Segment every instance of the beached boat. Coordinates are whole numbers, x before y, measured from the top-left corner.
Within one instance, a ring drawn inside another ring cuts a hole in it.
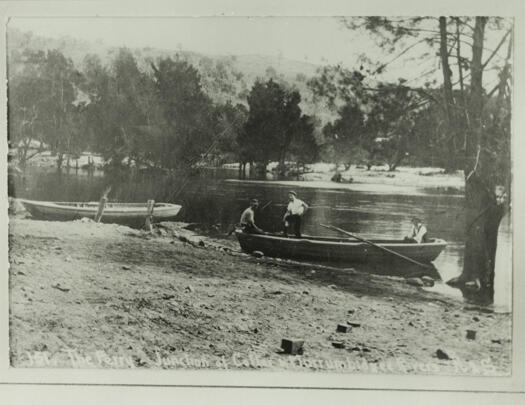
[[[250,234],[237,230],[236,234],[242,249],[247,252],[259,251],[268,256],[285,258],[347,262],[388,262],[402,260],[390,253],[366,243],[348,238],[316,237],[304,235],[301,239],[268,234]],[[402,240],[386,239],[373,239],[369,241],[421,263],[430,263],[439,255],[446,246],[446,241],[439,239],[432,239],[427,243],[409,243]]]
[[[63,221],[67,221],[74,220],[86,217],[94,219],[98,209],[99,202],[50,202],[19,199],[19,200],[35,219],[41,219]],[[117,203],[107,202],[100,222],[111,223],[115,223],[133,226],[144,226],[147,211],[147,203]],[[181,206],[176,204],[162,203],[155,203],[153,211],[153,221],[158,222],[172,219],[179,213]]]

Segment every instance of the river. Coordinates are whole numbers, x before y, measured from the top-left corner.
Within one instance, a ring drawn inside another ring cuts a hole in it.
[[[23,198],[53,201],[96,201],[109,184],[112,188],[108,198],[120,201],[139,202],[154,199],[159,202],[174,202],[184,205],[179,215],[181,221],[201,224],[208,229],[215,229],[217,234],[223,236],[237,222],[243,209],[247,207],[251,198],[260,199],[260,210],[256,214],[256,222],[263,229],[269,231],[280,231],[288,191],[293,188],[310,207],[303,221],[304,234],[334,235],[318,224],[328,223],[358,234],[365,238],[386,237],[400,238],[407,234],[410,228],[410,217],[414,215],[422,218],[428,227],[430,236],[445,239],[449,244],[434,263],[441,277],[445,281],[460,274],[463,260],[464,231],[463,198],[461,194],[442,193],[419,187],[402,187],[367,184],[350,184],[340,185],[329,182],[287,182],[238,180],[237,171],[225,169],[203,170],[200,174],[188,178],[155,173],[137,175],[92,173],[70,171],[59,173],[55,170],[29,167],[14,183],[14,196]],[[500,226],[496,267],[494,309],[505,312],[511,310],[512,279],[511,251],[512,239],[510,215],[506,215]],[[430,289],[455,299],[461,299],[460,291],[450,287],[443,282],[438,282]]]

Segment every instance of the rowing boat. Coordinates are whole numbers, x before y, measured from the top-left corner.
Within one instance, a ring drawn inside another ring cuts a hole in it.
[[[62,221],[70,221],[86,217],[93,219],[97,213],[99,202],[52,202],[28,200],[21,199],[19,200],[35,219],[40,219]],[[115,223],[133,226],[143,226],[147,213],[147,203],[117,203],[107,202],[100,222],[111,223]],[[172,219],[179,213],[181,206],[176,204],[162,203],[155,203],[153,210],[153,221],[158,222]]]
[[[352,263],[357,262],[389,262],[400,260],[391,254],[367,243],[342,238],[311,236],[304,235],[302,238],[286,237],[273,234],[249,234],[237,229],[236,235],[242,250],[249,253],[259,251],[268,256],[286,258],[346,262]],[[421,263],[429,263],[436,259],[446,246],[446,242],[441,239],[433,239],[425,243],[412,243],[396,239],[372,239],[369,241]]]

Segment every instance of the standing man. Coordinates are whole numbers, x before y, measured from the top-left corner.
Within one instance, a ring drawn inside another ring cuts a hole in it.
[[[288,193],[289,204],[288,202],[287,210],[283,218],[284,224],[284,235],[287,236],[288,234],[288,226],[292,229],[294,233],[297,238],[301,238],[301,232],[300,230],[302,217],[308,208],[307,204],[301,200],[297,198],[297,195],[293,190]]]
[[[246,209],[244,211],[241,216],[240,221],[241,226],[244,232],[249,233],[263,234],[265,232],[256,226],[254,218],[255,214],[255,210],[256,210],[259,204],[257,199],[252,199],[250,202],[250,206]]]

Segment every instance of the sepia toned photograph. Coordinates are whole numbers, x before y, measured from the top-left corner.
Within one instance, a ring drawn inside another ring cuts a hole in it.
[[[6,23],[7,92],[7,171],[9,214],[9,364],[14,369],[81,369],[195,371],[293,372],[311,375],[512,376],[513,259],[512,164],[511,153],[514,65],[514,18],[452,15],[448,16],[249,17],[11,17]]]

